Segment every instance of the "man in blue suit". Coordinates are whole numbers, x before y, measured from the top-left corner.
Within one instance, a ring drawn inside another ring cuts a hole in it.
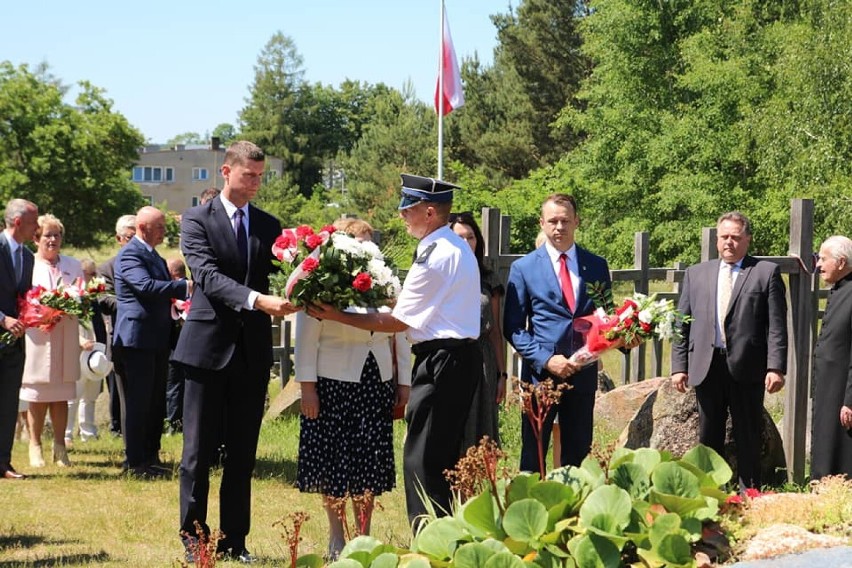
[[[545,453],[548,448],[553,421],[558,414],[561,434],[561,465],[579,465],[591,449],[593,414],[597,384],[597,365],[582,367],[568,360],[572,353],[582,345],[582,337],[574,337],[573,318],[591,314],[596,308],[586,289],[588,283],[601,283],[607,288],[612,286],[607,261],[576,245],[573,236],[579,224],[576,199],[571,195],[553,194],[544,201],[541,211],[540,226],[547,240],[541,247],[513,263],[510,272],[504,308],[504,335],[523,358],[522,381],[536,383],[550,378],[557,382],[566,382],[573,387],[564,391],[559,403],[552,408],[542,429],[542,440]],[[522,419],[522,434],[521,469],[525,471],[539,471],[537,443],[529,420],[525,415]]]
[[[172,299],[185,299],[192,286],[185,280],[172,280],[165,261],[154,249],[163,241],[165,233],[165,215],[157,209],[149,206],[141,208],[136,216],[137,234],[119,252],[115,265],[115,283],[117,315],[113,338],[114,349],[124,362],[125,372],[118,383],[121,401],[122,431],[124,436],[127,468],[133,475],[141,477],[160,477],[166,472],[159,465],[159,450],[165,412],[165,395],[171,332],[173,325],[170,308]]]

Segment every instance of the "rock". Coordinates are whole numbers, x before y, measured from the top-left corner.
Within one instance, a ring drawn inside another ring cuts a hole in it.
[[[296,415],[300,412],[300,386],[296,381],[291,379],[271,402],[263,420],[268,420],[275,419],[285,414]]]
[[[601,395],[612,391],[616,388],[614,382],[609,374],[604,370],[599,370],[597,378],[598,382],[598,386],[596,396],[600,397]]]
[[[601,423],[605,423],[610,431],[618,433],[624,429],[650,393],[655,392],[666,378],[656,378],[620,386],[602,394],[600,392],[595,405],[595,421]]]
[[[826,548],[846,545],[846,540],[835,536],[814,534],[799,526],[787,524],[778,524],[759,530],[755,536],[749,541],[741,557],[744,561],[764,559],[791,553],[800,553],[806,550],[818,548]],[[818,565],[815,563],[810,566]]]
[[[689,389],[686,394],[679,393],[668,380],[663,380],[656,391],[650,393],[623,431],[616,444],[630,448],[648,447],[670,451],[677,458],[693,447],[698,444],[698,410],[694,389]],[[778,485],[786,481],[786,462],[780,435],[768,412],[764,408],[763,417],[764,424],[762,448],[762,483]],[[736,473],[735,443],[732,438],[732,425],[729,417],[727,428],[725,458]]]

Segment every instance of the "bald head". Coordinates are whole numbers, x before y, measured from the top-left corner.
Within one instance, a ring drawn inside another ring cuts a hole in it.
[[[137,233],[143,241],[153,248],[163,242],[165,234],[165,216],[163,212],[156,208],[151,206],[145,206],[138,211],[136,215],[136,225]]]

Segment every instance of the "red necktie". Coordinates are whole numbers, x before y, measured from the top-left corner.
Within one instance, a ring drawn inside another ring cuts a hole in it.
[[[575,295],[571,277],[567,264],[567,255],[563,253],[559,256],[560,264],[560,268],[559,277],[564,299],[569,310],[573,313],[575,309]]]

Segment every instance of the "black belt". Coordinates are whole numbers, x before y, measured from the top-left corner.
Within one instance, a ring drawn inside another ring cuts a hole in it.
[[[448,338],[444,339],[438,339],[421,342],[411,346],[411,350],[417,357],[440,349],[451,349],[469,345],[475,344],[478,340],[469,338],[460,339],[456,338]]]
[[[720,356],[726,358],[728,352],[726,348],[724,348],[714,347],[713,351],[713,355],[716,356]]]

